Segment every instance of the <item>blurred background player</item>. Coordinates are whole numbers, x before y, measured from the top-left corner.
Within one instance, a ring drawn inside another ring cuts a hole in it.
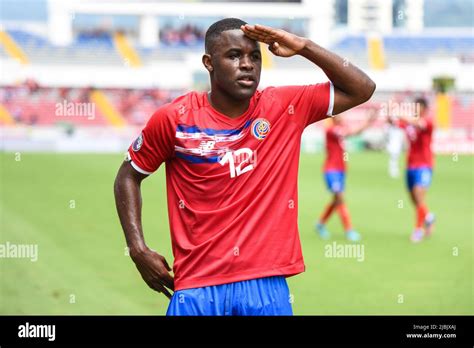
[[[389,124],[388,130],[387,134],[388,138],[386,149],[389,155],[388,170],[390,177],[394,178],[398,178],[400,175],[399,159],[403,148],[403,141],[404,135],[402,130],[397,126],[393,124]]]
[[[432,118],[428,114],[428,104],[425,98],[420,97],[415,100],[417,113],[413,116],[400,116],[399,120],[388,119],[391,123],[405,130],[406,135],[409,142],[409,148],[408,152],[406,178],[411,200],[415,206],[416,214],[415,228],[410,238],[413,243],[420,242],[424,236],[430,236],[434,225],[435,215],[430,212],[425,202],[426,192],[432,181],[433,155],[431,148],[432,137],[434,126]]]
[[[333,117],[330,127],[328,126],[325,133],[326,137],[326,151],[327,155],[324,165],[324,175],[327,186],[329,190],[333,195],[332,201],[327,205],[316,226],[316,228],[321,238],[326,239],[330,238],[330,233],[326,227],[326,223],[334,211],[337,211],[341,219],[345,232],[346,238],[351,241],[357,242],[361,238],[359,233],[353,229],[349,212],[344,200],[343,191],[344,193],[346,167],[344,155],[345,151],[343,142],[345,137],[357,135],[369,127],[376,117],[376,111],[372,108],[369,112],[369,116],[365,123],[355,129],[350,129],[343,121],[341,115]]]

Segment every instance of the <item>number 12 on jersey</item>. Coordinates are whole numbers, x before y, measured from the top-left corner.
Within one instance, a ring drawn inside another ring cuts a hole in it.
[[[230,177],[234,178],[241,175],[254,169],[254,163],[256,163],[256,157],[251,149],[247,148],[242,148],[235,151],[229,151],[225,153],[225,154],[219,162],[223,167],[227,162],[229,165]],[[241,162],[236,166],[235,164],[236,162]]]

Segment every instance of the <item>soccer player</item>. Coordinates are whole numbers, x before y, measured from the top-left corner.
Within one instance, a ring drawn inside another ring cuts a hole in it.
[[[151,117],[141,133],[128,150],[129,157],[121,166],[117,175],[114,188],[117,209],[132,259],[145,282],[153,289],[171,298],[167,315],[292,315],[286,278],[305,271],[297,226],[297,176],[301,134],[307,125],[347,110],[368,100],[375,90],[375,83],[362,71],[308,39],[282,30],[260,25],[250,25],[238,19],[228,18],[212,24],[205,34],[205,51],[202,61],[210,76],[211,88],[209,92],[190,92],[159,108]],[[166,173],[168,208],[174,262],[173,267],[174,279],[166,259],[145,245],[141,220],[141,181],[157,170],[162,163],[166,163]],[[262,62],[259,41],[268,44],[270,52],[279,57],[303,56],[325,72],[330,82],[304,86],[271,87],[258,91]]]
[[[341,219],[345,231],[345,235],[348,240],[355,242],[359,241],[361,237],[359,233],[353,229],[349,212],[344,200],[344,196],[346,165],[344,158],[345,151],[343,142],[346,137],[357,135],[369,127],[376,117],[375,109],[371,109],[369,118],[360,126],[352,129],[345,125],[340,115],[332,118],[332,124],[326,128],[326,158],[323,169],[325,179],[328,189],[333,195],[332,201],[326,206],[316,226],[316,228],[321,238],[326,239],[330,239],[330,233],[326,226],[327,222],[334,211],[337,211]]]
[[[389,122],[395,124],[404,129],[409,143],[406,178],[411,200],[415,207],[416,211],[415,228],[410,238],[412,242],[417,243],[423,240],[423,238],[431,235],[434,227],[435,215],[428,208],[425,201],[426,192],[431,184],[433,166],[434,162],[431,147],[432,137],[434,126],[433,121],[428,114],[428,104],[426,99],[421,97],[416,99],[415,101],[419,115],[401,116],[396,120],[389,118]]]

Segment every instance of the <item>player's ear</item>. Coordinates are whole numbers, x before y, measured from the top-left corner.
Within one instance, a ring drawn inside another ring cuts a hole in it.
[[[211,73],[213,70],[213,68],[211,59],[211,55],[209,54],[204,54],[202,58],[202,62],[206,69]]]

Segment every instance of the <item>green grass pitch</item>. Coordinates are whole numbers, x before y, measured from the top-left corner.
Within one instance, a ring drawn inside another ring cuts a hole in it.
[[[437,214],[437,224],[432,238],[414,246],[409,240],[415,214],[408,199],[403,179],[390,179],[387,174],[387,156],[381,153],[350,153],[346,195],[354,226],[363,235],[364,259],[361,263],[353,258],[325,258],[325,246],[334,242],[345,243],[339,216],[333,215],[328,225],[333,237],[327,242],[319,239],[313,229],[314,222],[329,199],[321,174],[322,154],[302,154],[300,165],[299,196],[299,225],[307,272],[288,279],[296,315],[381,314],[473,314],[473,156],[460,156],[456,161],[450,156],[438,156],[433,183],[428,196],[429,207]],[[25,154],[18,158],[12,153],[1,153],[0,158],[0,243],[38,244],[38,261],[33,263],[28,259],[0,258],[0,314],[165,314],[168,301],[164,296],[149,289],[143,281],[131,260],[125,254],[125,242],[115,210],[112,187],[114,178],[122,159],[120,155]],[[144,230],[148,245],[172,261],[167,215],[164,173],[164,167],[143,183],[144,215]]]

